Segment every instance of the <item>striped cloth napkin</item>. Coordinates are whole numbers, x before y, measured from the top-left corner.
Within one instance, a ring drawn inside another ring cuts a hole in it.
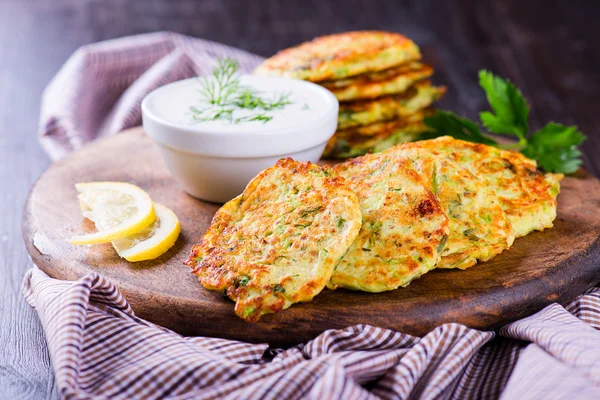
[[[37,311],[45,331],[60,394],[66,399],[210,399],[214,398],[255,399],[339,398],[344,399],[496,399],[596,399],[600,398],[600,288],[590,290],[565,307],[553,304],[534,315],[506,326],[497,333],[477,331],[458,324],[441,325],[422,338],[366,325],[326,331],[311,341],[286,350],[269,348],[268,344],[250,344],[215,338],[185,337],[136,317],[116,287],[100,275],[92,274],[74,282],[58,281],[35,268],[26,273],[23,286],[24,297]],[[227,56],[237,59],[243,71],[249,71],[261,61],[260,57],[231,47],[165,32],[108,41],[83,47],[70,58],[44,92],[40,124],[40,142],[51,157],[57,159],[98,137],[113,135],[124,129],[141,125],[140,103],[144,96],[155,88],[177,80],[209,73],[216,59]]]
[[[477,331],[456,323],[441,325],[422,338],[367,325],[358,325],[339,330],[326,331],[312,341],[286,350],[269,348],[267,344],[251,344],[215,338],[185,337],[136,317],[128,304],[115,286],[98,274],[88,275],[75,282],[54,280],[35,267],[26,274],[23,290],[26,299],[37,311],[45,331],[59,391],[66,399],[213,399],[217,398],[244,399],[494,399],[598,399],[600,392],[600,288],[593,289],[570,303],[566,308],[554,303],[532,316],[505,326],[498,333]]]

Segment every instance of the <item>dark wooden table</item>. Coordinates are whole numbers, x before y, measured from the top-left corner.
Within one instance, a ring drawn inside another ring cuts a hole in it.
[[[588,138],[583,147],[586,169],[600,177],[600,28],[596,20],[600,12],[600,3],[586,0],[565,2],[510,0],[431,1],[317,0],[288,1],[160,0],[0,0],[0,398],[12,399],[23,398],[40,399],[57,397],[49,356],[41,326],[34,311],[25,302],[20,293],[21,278],[31,264],[21,239],[20,216],[29,188],[50,162],[35,140],[41,91],[71,53],[84,44],[125,35],[162,30],[170,30],[222,42],[267,56],[280,49],[322,34],[356,29],[378,29],[402,32],[416,41],[424,51],[424,58],[436,67],[435,80],[450,87],[440,106],[473,117],[485,106],[485,100],[477,84],[477,71],[484,67],[511,79],[523,90],[533,107],[531,116],[533,129],[550,120],[578,125]]]

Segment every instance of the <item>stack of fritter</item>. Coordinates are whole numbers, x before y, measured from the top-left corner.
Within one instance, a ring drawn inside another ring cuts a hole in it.
[[[360,31],[324,36],[283,51],[268,59],[255,70],[255,74],[286,76],[316,82],[333,92],[340,102],[338,130],[328,143],[323,157],[342,159],[380,151],[398,144],[416,139],[425,129],[422,119],[430,113],[429,106],[445,93],[445,88],[432,86],[428,79],[433,73],[433,68],[420,62],[421,55],[418,47],[413,41],[399,34],[375,31]]]
[[[536,162],[520,154],[446,137],[398,145],[377,154],[369,154],[327,168],[285,159],[258,175],[240,196],[224,205],[217,213],[210,228],[200,243],[194,247],[188,264],[206,288],[225,291],[236,303],[236,314],[249,321],[257,321],[263,314],[277,312],[297,302],[309,301],[325,287],[378,292],[397,289],[435,268],[466,269],[481,261],[487,261],[509,248],[515,239],[531,232],[551,227],[556,214],[560,175],[540,173],[536,168]]]

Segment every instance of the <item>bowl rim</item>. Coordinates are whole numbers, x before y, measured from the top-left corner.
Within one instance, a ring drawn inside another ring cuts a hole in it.
[[[189,78],[170,83],[153,90],[144,97],[141,104],[142,117],[144,129],[153,140],[167,146],[193,153],[216,157],[260,157],[297,152],[323,143],[329,140],[337,128],[339,105],[337,98],[328,90],[314,83],[285,77],[266,77],[250,75],[242,75],[242,79],[246,81],[254,81],[256,86],[260,87],[260,82],[267,81],[274,82],[285,90],[285,86],[300,85],[307,89],[304,93],[312,93],[325,99],[330,106],[317,117],[300,123],[296,119],[294,124],[274,129],[266,129],[261,125],[257,125],[255,130],[246,130],[237,132],[230,130],[198,129],[198,125],[185,125],[169,121],[158,115],[149,104],[152,100],[166,91],[172,90],[178,86],[185,87],[192,82],[197,83],[198,77]]]

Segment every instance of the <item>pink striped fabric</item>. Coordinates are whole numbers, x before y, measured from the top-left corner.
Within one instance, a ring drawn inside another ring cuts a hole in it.
[[[263,59],[259,56],[221,44],[168,32],[158,32],[97,43],[82,47],[73,54],[46,88],[42,98],[39,131],[41,145],[54,161],[97,137],[113,135],[125,129],[141,125],[141,100],[153,89],[178,80],[210,73],[217,58],[230,57],[236,59],[242,71],[249,72]]]
[[[88,275],[75,282],[58,281],[35,268],[25,276],[23,292],[27,300],[37,311],[45,331],[61,395],[67,399],[211,399],[220,398],[243,399],[494,399],[599,399],[600,390],[600,288],[590,290],[564,308],[555,303],[536,314],[502,328],[499,333],[478,331],[458,324],[444,324],[421,338],[367,325],[352,326],[342,330],[327,330],[312,341],[285,350],[269,348],[268,344],[250,344],[215,338],[185,337],[136,317],[116,287],[98,274]]]
[[[136,317],[127,302],[113,285],[101,276],[94,274],[75,282],[58,281],[33,268],[25,276],[23,290],[27,300],[37,311],[45,331],[55,371],[56,382],[62,396],[68,399],[211,399],[215,398],[256,399],[338,398],[343,399],[511,399],[600,398],[600,288],[589,291],[564,308],[554,304],[532,316],[504,327],[498,333],[477,331],[458,324],[444,324],[421,338],[366,325],[352,326],[342,330],[326,331],[310,342],[285,350],[215,338],[184,337]],[[250,71],[262,59],[256,55],[211,42],[164,32],[109,41],[83,47],[70,58],[44,92],[40,124],[40,142],[51,157],[56,159],[98,137],[112,135],[141,123],[140,106],[142,98],[152,89],[173,81],[208,73],[217,58],[228,56],[237,59],[243,71]]]

